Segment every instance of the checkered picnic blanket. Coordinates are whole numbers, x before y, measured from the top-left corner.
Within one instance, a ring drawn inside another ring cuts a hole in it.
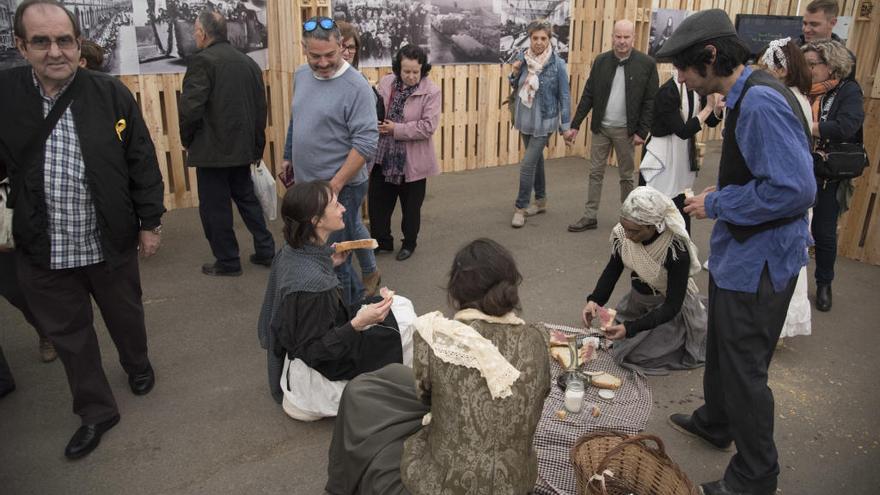
[[[551,391],[544,404],[544,409],[534,437],[534,444],[538,459],[538,478],[534,493],[546,495],[567,495],[576,493],[576,475],[570,460],[570,448],[582,436],[592,432],[609,430],[630,434],[635,434],[645,429],[652,409],[652,394],[645,378],[616,364],[608,351],[599,350],[595,358],[583,368],[587,371],[604,371],[620,378],[622,383],[611,402],[599,398],[597,387],[587,387],[582,408],[579,413],[568,413],[562,421],[557,416],[556,412],[564,408],[564,393],[556,384],[557,378],[564,371],[555,360],[551,360]],[[598,335],[588,330],[558,325],[546,324],[547,331],[558,330],[569,334],[586,335]],[[594,418],[591,413],[593,404],[599,407],[600,415]]]

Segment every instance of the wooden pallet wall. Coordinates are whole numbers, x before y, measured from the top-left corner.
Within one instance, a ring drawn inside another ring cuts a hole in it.
[[[443,89],[443,113],[435,138],[435,148],[444,173],[516,163],[524,152],[518,133],[511,127],[508,108],[500,106],[510,92],[507,80],[509,66],[480,64],[435,66],[429,77]],[[872,172],[858,181],[852,210],[842,221],[840,254],[876,264],[880,263],[880,229],[876,220],[880,217],[880,91],[872,82],[880,75],[878,63],[880,0],[873,0],[874,10],[870,20],[854,21],[848,46],[859,56],[858,76],[866,95],[866,142],[871,143]],[[293,72],[305,59],[299,41],[300,23],[314,15],[327,15],[330,11],[330,0],[268,0],[269,46],[268,70],[264,74],[269,104],[265,161],[274,172],[280,171],[293,90]],[[166,205],[169,209],[197,206],[195,171],[184,167],[184,152],[180,145],[176,102],[183,78],[182,74],[121,76],[140,102],[153,137],[166,185]],[[636,48],[646,52],[652,4],[651,0],[572,0],[569,72],[573,114],[595,56],[611,48],[611,32],[615,21],[624,18],[634,20],[636,28]],[[734,20],[737,13],[797,15],[797,0],[655,0],[658,8],[697,10],[722,7]],[[589,132],[581,132],[573,146],[566,146],[559,136],[552,137],[546,157],[586,156],[589,145]],[[363,71],[371,82],[376,82],[390,68],[370,68]],[[861,1],[847,0],[840,15],[855,15]],[[719,129],[702,131],[700,141],[720,138]],[[671,76],[671,65],[660,64],[661,82]],[[580,129],[587,131],[588,119]]]

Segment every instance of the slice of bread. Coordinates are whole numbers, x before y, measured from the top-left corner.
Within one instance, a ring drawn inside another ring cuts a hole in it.
[[[622,384],[622,380],[608,373],[602,373],[598,375],[591,376],[591,385],[600,388],[614,390],[618,389]]]
[[[560,366],[564,369],[568,369],[571,365],[571,358],[569,349],[566,347],[552,347],[550,350],[550,356],[558,362]]]
[[[356,249],[374,249],[378,247],[378,242],[374,239],[362,239],[358,240],[339,242],[335,244],[335,252],[340,253]]]

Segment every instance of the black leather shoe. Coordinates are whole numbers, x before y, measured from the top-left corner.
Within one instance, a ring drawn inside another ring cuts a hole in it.
[[[832,296],[831,285],[817,285],[816,300],[816,309],[823,312],[827,312],[831,310],[832,304]]]
[[[128,380],[132,393],[139,396],[145,395],[151,391],[155,384],[156,379],[153,368],[150,365],[146,372],[130,374]]]
[[[394,250],[393,246],[384,246],[380,244],[379,246],[374,249],[374,254],[378,254],[384,251],[389,252],[393,252]]]
[[[731,451],[733,446],[732,441],[723,442],[719,443],[715,441],[702,436],[693,424],[692,416],[685,414],[671,414],[668,418],[669,424],[676,430],[682,433],[701,439],[709,445],[716,449],[724,451]]]
[[[100,423],[83,425],[77,429],[65,449],[65,456],[72,460],[81,458],[87,455],[95,449],[99,444],[102,435],[117,424],[121,417],[118,414],[110,419]]]
[[[202,265],[202,273],[207,275],[214,276],[239,276],[243,273],[241,269],[234,270],[222,267],[215,264],[210,263]]]
[[[757,492],[753,491],[738,491],[730,488],[724,480],[719,480],[713,482],[705,483],[700,485],[700,493],[704,495],[773,495],[777,490],[767,491],[761,491]]]
[[[397,261],[403,261],[411,257],[414,251],[406,248],[401,248],[401,250],[397,253],[396,258]]]
[[[596,219],[588,219],[587,217],[583,217],[576,222],[568,226],[568,232],[582,232],[587,230],[596,229],[598,224]]]
[[[267,267],[271,267],[273,261],[273,257],[264,258],[258,257],[255,253],[249,256],[249,260],[252,264],[265,266]]]

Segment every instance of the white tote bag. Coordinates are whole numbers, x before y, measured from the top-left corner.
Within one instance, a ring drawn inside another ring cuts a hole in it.
[[[14,243],[12,229],[12,225],[13,209],[7,208],[7,204],[10,187],[8,179],[3,179],[0,183],[0,248],[13,249]]]
[[[259,164],[255,163],[251,165],[251,175],[255,192],[260,204],[267,222],[277,219],[277,193],[275,179],[263,161],[261,159]]]

